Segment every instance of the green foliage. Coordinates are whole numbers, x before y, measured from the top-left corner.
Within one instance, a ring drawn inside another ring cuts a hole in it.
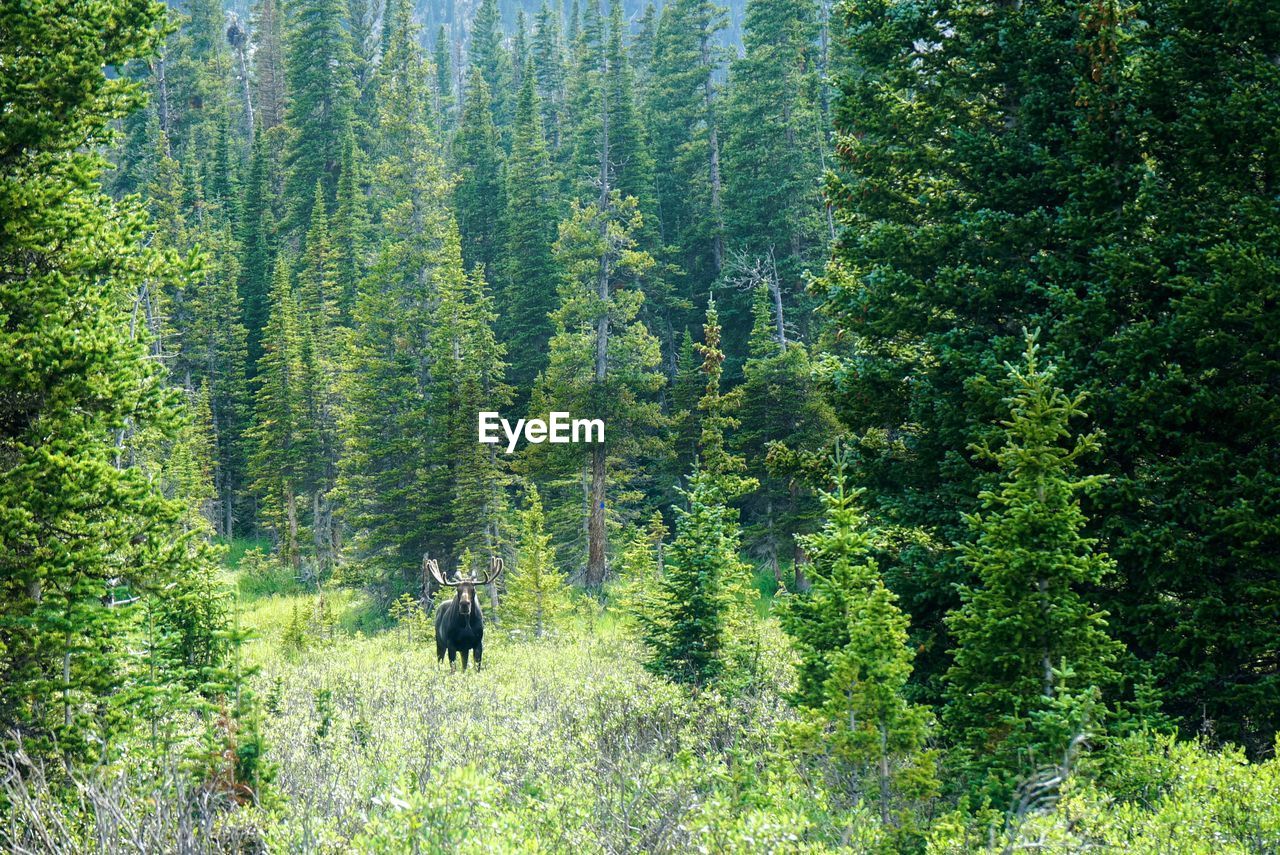
[[[430,853],[483,853],[497,850],[514,853],[535,853],[545,851],[530,832],[529,824],[536,819],[528,813],[493,809],[493,805],[501,803],[503,792],[501,785],[469,766],[447,770],[436,785],[425,792],[403,783],[376,799],[374,816],[369,824],[352,843],[352,851],[377,855],[392,855],[407,851]]]
[[[525,507],[521,510],[518,546],[514,565],[506,571],[506,595],[502,603],[503,627],[530,631],[535,638],[542,638],[560,624],[573,607],[566,578],[554,565],[554,553],[550,545],[551,536],[545,532],[543,507],[537,488],[530,484],[526,489]]]
[[[697,346],[703,356],[702,372],[708,380],[698,408],[702,413],[701,461],[691,477],[686,509],[677,508],[676,535],[665,560],[664,572],[657,592],[640,618],[644,642],[649,651],[648,668],[679,682],[701,686],[718,682],[726,673],[731,685],[754,676],[758,655],[751,574],[739,555],[741,534],[737,510],[728,503],[756,485],[739,474],[746,464],[725,449],[724,432],[738,426],[730,413],[737,397],[720,393],[722,353],[719,349],[719,323],[713,299],[708,304],[703,344]]]
[[[0,561],[0,726],[7,749],[16,737],[36,760],[111,759],[131,726],[126,706],[131,688],[180,693],[218,665],[219,614],[187,612],[193,590],[210,581],[217,559],[188,526],[195,511],[165,497],[145,473],[157,450],[178,438],[183,467],[169,476],[177,494],[208,495],[196,484],[208,435],[177,435],[179,407],[151,353],[159,325],[137,320],[160,304],[154,288],[172,293],[199,273],[152,244],[145,218],[134,199],[116,203],[100,194],[101,147],[110,140],[109,126],[141,101],[139,87],[125,77],[103,73],[151,53],[160,42],[163,10],[158,4],[106,2],[74,13],[40,3],[6,9],[0,17],[0,61],[6,69],[0,89],[5,107],[0,128],[0,307]],[[125,604],[111,606],[110,590],[123,586],[136,596],[163,592],[176,584],[182,597],[167,615],[174,668],[138,674],[129,649],[139,611]]]
[[[506,248],[506,184],[503,173],[504,163],[498,131],[494,123],[490,89],[482,76],[473,73],[469,79],[460,126],[453,143],[453,158],[458,177],[454,191],[454,208],[462,237],[463,259],[467,269],[481,265],[486,277],[493,280],[503,271],[502,257]]]
[[[1271,851],[1280,841],[1280,814],[1273,795],[1280,783],[1280,764],[1274,759],[1251,765],[1237,747],[1215,752],[1198,742],[1178,742],[1171,736],[1155,737],[1148,735],[1127,738],[1112,747],[1106,772],[1094,779],[1075,779],[1059,801],[1045,809],[987,828],[955,814],[939,819],[930,837],[928,852],[942,854],[981,851],[995,852],[1031,846],[1048,853],[1071,853],[1092,846],[1104,846],[1147,855],[1168,851],[1171,845],[1180,852],[1208,855],[1215,852],[1252,853]]]
[[[690,279],[683,296],[691,298],[702,290],[719,272],[723,257],[724,216],[721,204],[721,184],[715,74],[722,60],[717,34],[727,25],[724,9],[707,0],[679,0],[664,4],[652,37],[646,107],[648,134],[654,161],[664,166],[655,173],[656,213],[666,243],[681,251],[675,260]]]
[[[569,218],[561,224],[554,254],[562,274],[548,366],[529,409],[538,416],[552,410],[572,413],[575,418],[602,419],[607,426],[605,442],[576,446],[530,446],[526,467],[544,483],[549,505],[573,509],[552,517],[559,542],[572,541],[565,531],[582,531],[582,513],[588,516],[588,543],[585,557],[580,552],[562,557],[561,565],[581,566],[586,557],[588,585],[599,586],[604,580],[605,522],[633,509],[647,473],[633,463],[642,457],[662,453],[663,443],[657,432],[665,422],[655,395],[665,382],[659,368],[661,357],[659,344],[640,317],[646,296],[637,285],[655,266],[651,256],[636,246],[642,219],[633,200],[612,193],[605,207],[574,204]],[[585,509],[577,480],[584,452],[591,470],[589,493]]]
[[[1275,659],[1276,396],[1262,378],[1274,375],[1275,288],[1280,210],[1274,192],[1279,29],[1269,8],[1224,2],[1089,7],[1059,1],[999,10],[982,1],[948,5],[944,37],[933,5],[886,2],[846,4],[846,33],[855,34],[837,65],[842,94],[836,109],[838,170],[827,191],[842,225],[835,261],[821,291],[850,351],[836,378],[842,417],[868,442],[867,483],[872,501],[897,520],[947,544],[969,536],[954,510],[974,511],[982,470],[963,463],[961,450],[983,438],[1002,408],[998,392],[971,379],[994,373],[1021,349],[1020,328],[1039,328],[1063,386],[1089,394],[1093,426],[1108,437],[1095,471],[1110,476],[1090,500],[1090,534],[1104,541],[1118,568],[1099,596],[1117,636],[1154,671],[1167,706],[1188,733],[1209,726],[1222,738],[1241,740],[1255,753],[1268,750],[1279,725],[1280,672],[1257,664]],[[936,676],[947,668],[941,619],[965,574],[954,552],[920,549],[891,583],[905,596],[926,649],[922,669]]]
[[[931,717],[927,708],[908,702],[904,696],[914,656],[908,644],[908,619],[898,607],[897,598],[885,586],[876,561],[871,556],[875,535],[857,504],[860,492],[850,486],[844,451],[836,449],[832,490],[822,494],[827,518],[821,531],[802,540],[811,560],[812,589],[806,594],[795,594],[784,601],[779,619],[801,653],[795,699],[802,711],[801,719],[788,731],[789,744],[800,754],[826,761],[836,791],[844,781],[850,805],[861,799],[876,805],[886,826],[908,823],[913,806],[936,789],[932,754],[924,749]]]
[[[455,501],[482,502],[492,497],[485,480],[450,481],[452,465],[465,465],[471,473],[490,471],[488,462],[475,469],[473,457],[481,449],[470,441],[466,460],[450,458],[449,453],[474,437],[475,399],[491,390],[501,355],[484,331],[488,316],[479,281],[464,275],[456,223],[445,203],[450,194],[437,147],[428,125],[425,70],[405,3],[393,17],[387,50],[380,67],[373,193],[378,208],[379,236],[367,277],[362,281],[353,315],[354,331],[346,358],[361,368],[344,375],[344,409],[340,422],[343,450],[337,491],[367,576],[397,592],[417,586],[423,553],[447,554],[456,529],[450,526]],[[454,369],[441,365],[440,388],[473,406],[469,414],[433,399],[437,389],[429,382],[442,356]],[[438,322],[438,306],[461,324],[456,330]],[[464,433],[458,428],[464,415],[470,420]],[[467,369],[466,361],[480,357],[481,362]],[[475,527],[467,529],[471,537],[483,536]]]
[[[624,536],[618,559],[617,581],[609,593],[610,609],[620,615],[628,631],[639,634],[644,625],[644,616],[654,609],[665,565],[665,539],[669,533],[660,511],[655,511],[646,528],[632,528]]]
[[[730,63],[728,95],[724,109],[725,232],[728,246],[746,265],[768,264],[792,306],[800,300],[804,267],[817,262],[817,251],[824,247],[828,229],[819,192],[826,132],[821,112],[822,87],[818,59],[817,4],[808,0],[749,0],[742,25],[743,52]]]
[[[733,433],[731,445],[747,459],[750,472],[760,483],[744,503],[744,514],[749,523],[746,534],[747,547],[762,553],[776,580],[781,578],[782,553],[798,534],[812,530],[818,508],[806,462],[820,458],[844,431],[814,378],[815,368],[804,343],[782,339],[768,285],[757,286],[753,306],[753,325],[740,393],[740,429]]]
[[[284,162],[286,177],[284,189],[289,225],[296,233],[302,232],[311,220],[315,189],[319,181],[326,205],[335,198],[344,142],[351,131],[357,96],[355,73],[356,55],[351,41],[349,11],[344,0],[300,0],[288,7],[289,25],[286,30],[287,124],[290,132]]]
[[[255,424],[248,435],[255,445],[249,462],[254,486],[263,500],[263,515],[275,531],[277,544],[285,561],[296,568],[301,560],[299,536],[299,497],[305,487],[306,469],[315,452],[306,412],[303,348],[305,332],[301,325],[291,282],[291,266],[286,256],[276,260],[270,300],[271,315],[264,333],[255,406]]]
[[[389,615],[403,630],[406,644],[425,643],[434,637],[431,633],[432,622],[430,617],[418,599],[411,594],[405,592],[393,602],[389,609]]]
[[[947,703],[942,716],[957,745],[958,762],[976,787],[1008,785],[1013,777],[1057,760],[1077,733],[1093,734],[1106,731],[1106,707],[1091,705],[1089,698],[1101,689],[1111,701],[1120,678],[1115,667],[1124,647],[1110,637],[1105,616],[1081,592],[1100,583],[1115,566],[1082,531],[1086,523],[1078,496],[1098,486],[1101,476],[1077,476],[1077,460],[1097,449],[1096,435],[1072,436],[1068,422],[1082,415],[1081,397],[1071,398],[1053,384],[1054,369],[1039,366],[1034,336],[1028,336],[1024,363],[1007,365],[1009,418],[1003,421],[998,446],[987,443],[974,448],[979,458],[993,461],[1001,478],[998,487],[980,493],[983,511],[966,517],[974,538],[962,546],[964,561],[977,581],[961,589],[962,607],[947,619],[956,639],[955,660],[947,675]]]
[[[555,309],[559,274],[553,254],[560,204],[557,194],[557,180],[545,141],[535,74],[531,67],[526,73],[518,95],[510,158],[507,165],[506,212],[507,239],[502,298],[505,309],[500,318],[499,331],[511,357],[510,381],[515,390],[532,390],[539,372],[545,367],[547,348],[552,332],[550,314]]]

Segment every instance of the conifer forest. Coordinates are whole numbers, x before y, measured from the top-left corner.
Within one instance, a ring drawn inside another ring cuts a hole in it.
[[[1280,3],[1272,0],[449,0],[6,0],[0,3],[0,851],[19,853],[1192,853],[1280,853]]]

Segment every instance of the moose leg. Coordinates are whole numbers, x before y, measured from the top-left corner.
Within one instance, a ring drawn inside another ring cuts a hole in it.
[[[461,650],[462,662],[462,668],[464,672],[468,669],[468,664],[469,650],[465,648]]]
[[[448,655],[451,673],[452,672],[456,671],[456,649],[450,647],[448,650]]]
[[[481,666],[483,647],[482,643],[478,643],[474,649],[474,660],[476,669],[480,671]]]
[[[437,642],[436,646],[437,654],[437,664],[439,668],[442,665],[446,654],[446,648],[444,644],[438,641]]]

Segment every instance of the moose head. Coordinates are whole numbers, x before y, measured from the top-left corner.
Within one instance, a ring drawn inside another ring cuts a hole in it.
[[[491,559],[489,571],[483,580],[476,580],[473,575],[466,578],[455,578],[451,581],[446,580],[440,570],[437,562],[433,559],[427,559],[428,569],[437,584],[443,588],[454,588],[455,592],[453,600],[457,605],[458,613],[467,617],[474,611],[479,612],[479,603],[476,597],[476,588],[486,586],[496,580],[502,574],[504,567],[503,559],[496,557]]]
[[[444,588],[454,588],[454,597],[441,604],[437,610],[435,623],[438,663],[442,662],[447,651],[453,669],[457,652],[462,652],[463,670],[467,669],[468,653],[474,651],[476,666],[480,667],[483,650],[483,617],[475,588],[490,584],[500,576],[504,568],[503,559],[495,557],[491,559],[488,573],[482,581],[470,576],[447,581],[441,573],[437,562],[431,558],[425,561],[428,571],[438,585]]]

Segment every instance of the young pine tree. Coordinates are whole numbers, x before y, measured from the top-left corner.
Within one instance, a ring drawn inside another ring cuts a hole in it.
[[[822,494],[827,519],[821,531],[801,539],[811,559],[812,586],[808,593],[787,597],[779,613],[782,626],[795,643],[800,659],[794,699],[803,714],[787,736],[802,754],[827,760],[829,774],[850,804],[864,798],[878,806],[883,821],[891,824],[910,799],[926,796],[936,787],[929,755],[923,750],[930,719],[927,709],[908,702],[903,695],[915,656],[907,640],[908,619],[885,584],[872,555],[873,535],[857,504],[860,491],[851,488],[843,449],[836,448],[832,491]]]
[[[536,487],[531,484],[527,487],[525,506],[520,513],[520,527],[517,556],[514,566],[507,572],[506,595],[503,601],[503,626],[524,629],[540,639],[572,610],[571,595],[566,576],[555,568],[550,535],[545,532],[543,507]]]
[[[248,434],[253,446],[249,466],[254,488],[262,498],[262,515],[275,532],[282,557],[296,568],[300,563],[299,540],[299,502],[312,452],[303,385],[302,332],[291,282],[291,265],[285,255],[276,260],[273,284],[269,297],[271,312],[263,338],[263,350],[255,399],[255,421]]]
[[[688,509],[677,508],[676,535],[665,560],[665,571],[648,613],[642,616],[643,640],[649,651],[647,667],[678,682],[701,686],[729,678],[734,681],[749,675],[756,652],[754,602],[749,569],[739,556],[741,533],[737,510],[729,503],[754,487],[754,480],[744,477],[745,463],[725,449],[724,433],[738,425],[730,414],[736,399],[719,391],[724,353],[719,349],[720,329],[713,299],[708,304],[703,343],[697,346],[702,355],[706,386],[699,407],[703,415],[700,460],[686,492]]]
[[[1112,694],[1119,680],[1115,665],[1124,648],[1109,636],[1105,615],[1087,600],[1080,589],[1096,585],[1114,569],[1111,560],[1082,531],[1087,521],[1080,507],[1080,494],[1098,487],[1102,477],[1077,475],[1077,460],[1098,449],[1097,435],[1072,436],[1068,421],[1082,415],[1081,397],[1071,398],[1053,384],[1054,369],[1039,367],[1035,342],[1030,336],[1022,365],[1007,364],[1009,418],[1003,422],[998,446],[983,443],[975,447],[978,457],[995,463],[1000,484],[979,494],[982,511],[965,517],[973,539],[962,546],[964,561],[976,582],[961,588],[962,605],[946,621],[956,640],[954,662],[946,676],[947,705],[942,716],[972,788],[1004,799],[1009,785],[1021,774],[1059,760],[1074,735],[1105,729],[1106,708],[1089,703],[1093,696]],[[1087,708],[1093,708],[1095,720],[1081,720]]]

